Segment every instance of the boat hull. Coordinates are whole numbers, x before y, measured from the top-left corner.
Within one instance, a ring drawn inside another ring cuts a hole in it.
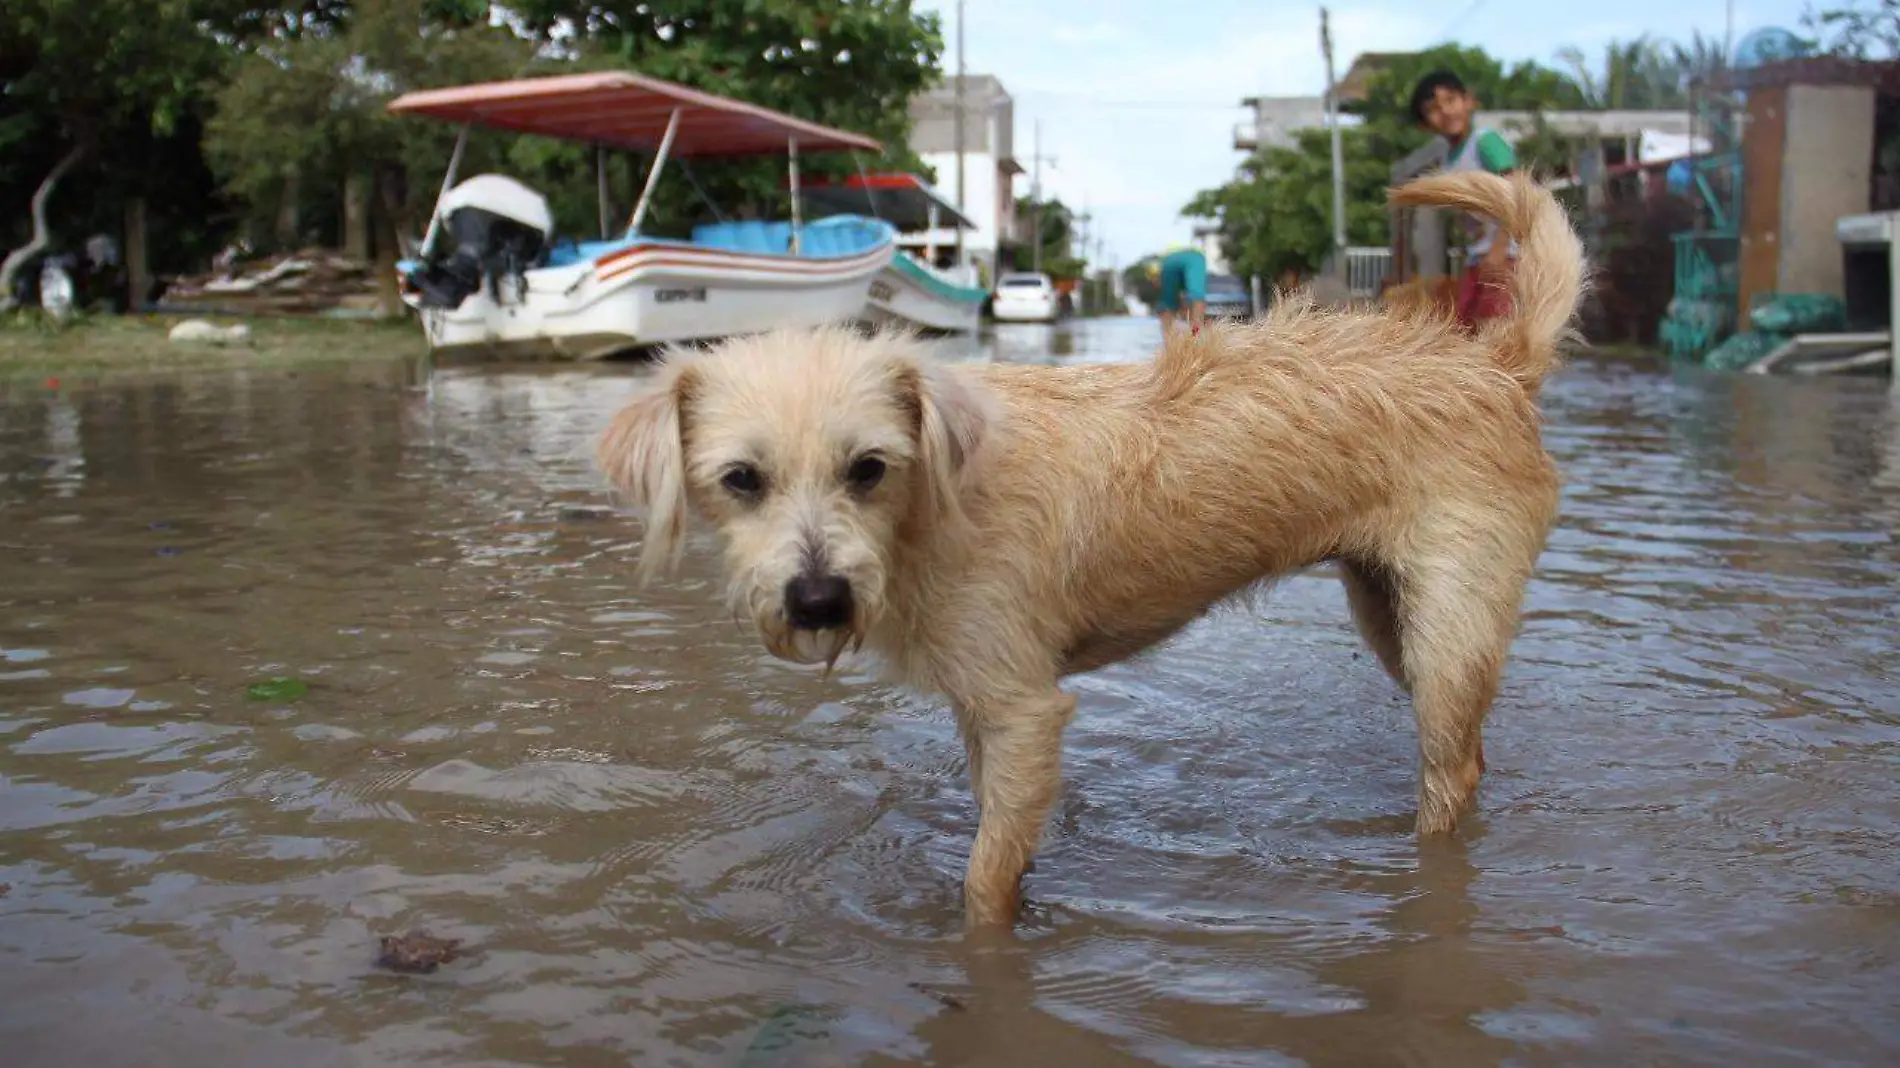
[[[970,333],[978,330],[982,304],[986,294],[982,289],[960,286],[940,278],[902,255],[897,255],[871,282],[862,318],[874,324],[893,324],[935,333]]]
[[[860,314],[873,281],[890,264],[895,248],[889,242],[858,254],[834,258],[742,253],[663,242],[638,243],[583,263],[529,270],[518,280],[503,279],[495,291],[485,286],[453,309],[417,307],[432,351],[441,354],[476,354],[522,358],[593,359],[632,349],[851,320]]]

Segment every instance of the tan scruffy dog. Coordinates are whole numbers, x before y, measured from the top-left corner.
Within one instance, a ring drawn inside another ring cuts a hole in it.
[[[1583,284],[1581,249],[1556,203],[1529,179],[1463,174],[1425,179],[1393,193],[1395,203],[1457,207],[1498,217],[1523,249],[1514,284],[1516,314],[1468,337],[1446,317],[1320,312],[1293,300],[1258,324],[1171,339],[1153,363],[1099,366],[954,366],[932,362],[901,338],[825,330],[736,339],[704,353],[674,353],[613,422],[598,447],[604,471],[645,514],[644,575],[676,559],[691,511],[723,534],[733,608],[749,616],[774,656],[829,665],[849,646],[870,645],[905,683],[948,695],[960,723],[980,816],[964,889],[971,924],[1005,923],[1017,915],[1019,884],[1058,792],[1061,737],[1076,707],[1058,680],[1130,657],[1168,638],[1217,603],[1297,568],[1337,560],[1358,626],[1389,672],[1412,691],[1420,741],[1419,834],[1447,833],[1473,797],[1484,766],[1480,732],[1518,623],[1520,600],[1558,508],[1559,478],[1540,441],[1539,385],[1554,368]]]

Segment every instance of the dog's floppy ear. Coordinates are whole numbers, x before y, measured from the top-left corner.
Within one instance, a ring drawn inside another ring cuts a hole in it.
[[[972,461],[994,429],[998,414],[995,398],[978,382],[957,368],[921,360],[907,363],[900,374],[900,387],[905,393],[904,401],[916,417],[919,468],[926,485],[927,500],[931,513],[940,521],[953,522],[960,518],[962,493]]]
[[[685,473],[683,413],[691,397],[695,373],[690,365],[667,363],[614,418],[597,444],[596,459],[611,483],[644,515],[645,527],[638,572],[643,582],[677,563],[683,545],[689,510]]]

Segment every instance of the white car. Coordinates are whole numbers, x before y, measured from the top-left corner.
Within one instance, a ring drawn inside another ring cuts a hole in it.
[[[1005,274],[1000,278],[992,299],[992,314],[998,322],[1054,322],[1060,315],[1060,297],[1047,274],[1020,272]]]

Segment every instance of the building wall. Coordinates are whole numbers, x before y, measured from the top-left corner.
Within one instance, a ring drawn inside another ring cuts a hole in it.
[[[1782,225],[1784,158],[1787,90],[1778,86],[1750,91],[1747,100],[1747,113],[1742,146],[1743,186],[1737,322],[1746,326],[1746,315],[1758,296],[1778,290],[1779,253]]]
[[[985,152],[1007,159],[1013,148],[1013,103],[999,81],[989,75],[968,75],[964,81],[964,132],[966,153]],[[956,79],[953,75],[943,84],[915,97],[909,107],[912,123],[911,146],[919,155],[955,152]]]
[[[1268,97],[1250,98],[1242,103],[1253,109],[1252,121],[1236,128],[1235,146],[1238,151],[1253,151],[1261,148],[1291,146],[1298,130],[1325,127],[1326,114],[1323,96],[1308,97]]]
[[[963,206],[966,214],[977,226],[965,234],[965,247],[997,248],[1003,230],[1002,221],[1007,215],[997,210],[999,203],[999,168],[995,159],[986,153],[966,152]],[[936,188],[953,203],[956,199],[957,158],[955,152],[926,153],[921,157],[937,174]],[[945,227],[945,231],[954,242],[954,232]]]
[[[989,75],[967,75],[964,82],[964,181],[961,208],[977,227],[964,233],[965,250],[972,260],[981,261],[993,279],[997,250],[1002,242],[1015,239],[1014,212],[1013,102],[999,80]],[[956,91],[954,75],[943,84],[913,99],[910,108],[913,126],[910,142],[912,148],[935,173],[935,187],[953,201],[957,200]],[[946,228],[922,236],[942,248],[955,245],[956,231]]]
[[[1219,231],[1215,229],[1205,229],[1197,227],[1193,235],[1192,245],[1203,253],[1210,274],[1228,274],[1232,273],[1223,253]]]
[[[1693,120],[1687,109],[1670,110],[1574,111],[1545,111],[1543,118],[1555,132],[1573,135],[1596,134],[1610,140],[1635,142],[1646,129],[1685,138],[1693,131]],[[1235,148],[1244,151],[1273,146],[1291,146],[1298,130],[1325,128],[1326,118],[1323,97],[1251,97],[1242,103],[1253,111],[1251,122],[1241,124],[1235,131]],[[1536,116],[1527,111],[1484,111],[1477,120],[1493,128],[1511,142],[1535,128]],[[1360,121],[1350,114],[1342,117],[1342,127]]]
[[[1843,261],[1835,224],[1840,217],[1869,211],[1875,122],[1875,91],[1869,86],[1796,86],[1786,90],[1786,125],[1781,159],[1780,236],[1777,259],[1777,284],[1782,292],[1843,294]]]
[[[964,212],[977,226],[964,234],[964,247],[969,258],[984,263],[989,278],[993,279],[997,252],[1000,242],[1011,238],[1012,211],[1006,210],[1012,199],[1010,176],[1006,169],[986,153],[965,152]],[[956,195],[956,156],[954,152],[920,154],[924,162],[936,171],[936,188],[954,202]],[[920,235],[920,239],[942,248],[953,247],[956,241],[956,231],[946,227]]]

